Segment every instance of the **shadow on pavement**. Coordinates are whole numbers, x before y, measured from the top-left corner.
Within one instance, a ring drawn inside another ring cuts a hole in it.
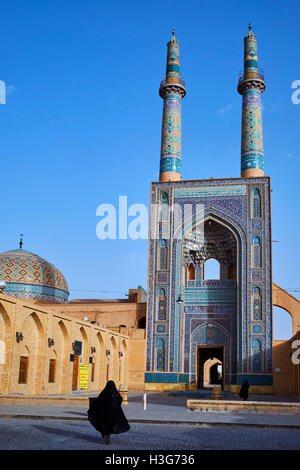
[[[107,448],[107,446],[102,440],[101,434],[99,432],[98,437],[96,437],[90,436],[84,433],[82,433],[78,432],[59,429],[56,427],[52,427],[44,425],[33,425],[32,427],[38,430],[38,431],[42,431],[46,433],[63,436],[68,437],[71,439],[81,439],[98,444]]]
[[[65,413],[68,414],[82,416],[87,417],[88,415],[87,416],[87,411],[85,412],[80,412],[71,410],[73,411],[70,411],[66,410]]]

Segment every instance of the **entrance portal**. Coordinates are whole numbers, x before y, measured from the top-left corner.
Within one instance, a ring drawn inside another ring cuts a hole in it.
[[[201,389],[205,387],[204,381],[205,383],[204,376],[204,364],[209,360],[218,359],[221,363],[222,369],[220,372],[220,363],[218,364],[219,368],[218,374],[213,374],[213,381],[210,383],[219,383],[223,389],[224,381],[224,347],[222,346],[215,347],[205,346],[197,346],[197,388]]]

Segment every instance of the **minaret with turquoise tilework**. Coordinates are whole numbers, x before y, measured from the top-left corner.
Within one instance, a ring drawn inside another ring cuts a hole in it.
[[[179,49],[179,43],[175,36],[175,32],[173,29],[172,38],[168,43],[166,79],[162,81],[160,85],[159,94],[164,101],[163,111],[161,147],[160,166],[160,174],[159,181],[163,182],[168,181],[176,181],[181,180],[181,99],[186,95],[185,85],[184,81],[180,78]]]
[[[249,31],[244,40],[244,72],[239,80],[238,91],[243,97],[242,110],[242,125],[241,148],[241,177],[259,177],[264,176],[264,161],[263,138],[261,102],[261,94],[265,89],[265,83],[263,73],[258,69],[257,50],[257,40],[249,24]]]

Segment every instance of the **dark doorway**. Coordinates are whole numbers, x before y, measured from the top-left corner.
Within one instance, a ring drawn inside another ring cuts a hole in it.
[[[204,366],[205,362],[209,359],[218,359],[222,364],[222,378],[220,384],[223,389],[224,383],[224,347],[220,346],[214,347],[198,346],[197,349],[197,388],[200,389],[204,388]]]
[[[209,381],[210,385],[216,385],[221,384],[222,386],[222,373],[218,370],[221,369],[221,372],[222,372],[222,364],[218,363],[217,363],[213,365],[212,365],[209,370]]]
[[[142,317],[139,321],[138,328],[143,329],[147,328],[146,327],[146,317]]]

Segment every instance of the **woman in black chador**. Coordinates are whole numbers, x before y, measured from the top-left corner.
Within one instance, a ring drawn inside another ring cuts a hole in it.
[[[128,431],[130,428],[129,424],[125,416],[121,406],[123,399],[117,390],[114,382],[110,380],[97,398],[91,399],[90,407],[88,411],[88,419],[95,429],[101,433],[106,444],[109,444],[111,434],[119,434]]]
[[[247,380],[244,380],[244,381],[241,387],[239,394],[239,396],[245,400],[249,399],[248,398],[248,394],[249,384]]]

